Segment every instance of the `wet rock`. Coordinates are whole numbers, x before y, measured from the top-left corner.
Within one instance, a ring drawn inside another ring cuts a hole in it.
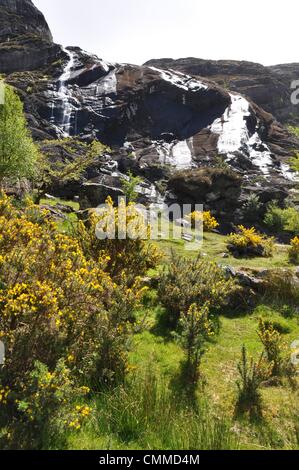
[[[206,77],[229,89],[240,93],[250,99],[268,112],[272,114],[280,121],[288,123],[292,121],[299,124],[299,117],[298,106],[292,105],[290,98],[290,83],[299,76],[299,63],[288,64],[266,67],[260,64],[250,62],[242,61],[221,60],[217,61],[192,58],[177,59],[179,60],[167,59],[163,59],[151,60],[145,64],[162,68],[177,70],[181,72],[196,76]]]
[[[289,157],[298,143],[269,113],[280,94],[266,93],[262,85],[263,97],[253,96],[250,91],[257,77],[276,77],[284,71],[266,69],[255,64],[226,61],[218,62],[189,59],[178,61],[164,60],[142,66],[110,63],[77,47],[64,49],[53,43],[51,34],[43,16],[29,0],[2,0],[0,47],[0,73],[7,73],[6,80],[16,88],[23,102],[29,125],[36,140],[59,139],[68,135],[88,144],[97,138],[111,147],[110,163],[88,170],[85,178],[66,187],[58,182],[52,192],[72,197],[78,194],[86,203],[100,203],[109,191],[115,198],[120,192],[120,186],[112,172],[126,173],[130,170],[145,179],[145,185],[140,193],[141,201],[153,201],[153,185],[166,195],[167,202],[192,203],[203,203],[226,223],[235,217],[250,194],[256,192],[264,203],[274,198],[282,201],[294,183],[294,176],[288,166]],[[236,177],[229,176],[227,167],[233,169]],[[266,111],[253,102],[252,98],[265,107]]]

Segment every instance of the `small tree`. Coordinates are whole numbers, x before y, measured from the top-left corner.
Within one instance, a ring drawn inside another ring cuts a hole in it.
[[[127,180],[126,178],[122,178],[121,183],[122,189],[126,197],[128,203],[129,202],[134,202],[137,198],[138,194],[136,190],[137,185],[141,183],[142,179],[138,176],[134,177],[131,171],[129,171],[128,174],[129,179]]]
[[[25,117],[23,111],[23,106],[19,98],[11,86],[5,85],[5,97],[4,104],[0,105],[0,184],[2,188],[4,178],[9,178],[16,179],[24,177],[32,177],[34,173],[38,155],[38,150],[33,141],[28,129]]]
[[[183,313],[180,320],[181,328],[182,328],[181,339],[182,345],[186,355],[186,361],[184,365],[185,378],[187,379],[189,385],[193,386],[197,384],[200,375],[199,370],[200,363],[205,351],[205,345],[209,337],[213,335],[212,324],[209,319],[209,304],[207,301],[202,308],[198,308],[196,304],[192,304],[187,312]]]

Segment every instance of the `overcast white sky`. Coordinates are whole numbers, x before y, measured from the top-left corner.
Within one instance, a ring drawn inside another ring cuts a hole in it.
[[[175,58],[192,56],[207,59],[224,59],[247,60],[262,63],[266,65],[291,62],[299,62],[298,43],[298,24],[299,2],[294,0],[114,0],[33,0],[36,6],[44,13],[52,31],[55,41],[66,46],[79,46],[107,60],[140,64],[152,58],[170,57]]]

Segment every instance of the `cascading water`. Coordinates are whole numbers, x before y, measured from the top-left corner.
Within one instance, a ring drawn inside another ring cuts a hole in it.
[[[58,96],[62,103],[62,116],[60,121],[58,124],[61,129],[62,129],[64,138],[70,136],[71,126],[71,122],[72,116],[74,109],[72,102],[72,96],[68,87],[67,83],[71,75],[71,72],[74,66],[75,60],[75,54],[67,49],[63,49],[65,53],[69,56],[69,60],[64,69],[63,73],[59,79],[58,86]]]

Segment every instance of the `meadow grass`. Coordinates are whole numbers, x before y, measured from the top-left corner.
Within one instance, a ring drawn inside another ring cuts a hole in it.
[[[290,346],[293,341],[299,339],[299,318],[295,308],[282,303],[276,304],[265,298],[254,310],[241,313],[227,311],[220,316],[221,331],[209,343],[202,362],[202,379],[196,392],[192,397],[185,392],[180,373],[184,354],[174,332],[169,331],[163,324],[163,309],[153,289],[148,295],[145,304],[135,315],[144,323],[140,331],[134,335],[129,354],[128,376],[125,383],[91,397],[88,403],[95,411],[89,423],[78,432],[70,432],[63,437],[63,444],[58,442],[48,444],[52,448],[121,450],[143,449],[184,450],[193,449],[299,449],[299,390],[286,380],[276,385],[263,386],[261,391],[263,407],[262,417],[254,421],[248,416],[236,416],[235,411],[237,396],[237,364],[240,359],[242,346],[246,346],[249,355],[256,359],[260,357],[262,346],[257,333],[259,317],[272,322],[282,334],[287,354],[291,354]],[[231,255],[223,259],[226,248],[226,237],[216,233],[206,233],[202,249],[206,258],[221,264],[256,269],[291,267],[287,260],[287,247],[277,246],[273,258],[234,259]],[[155,241],[165,255],[163,263],[167,264],[171,250],[188,257],[197,257],[198,253],[184,250],[184,241]],[[158,271],[154,271],[149,274],[154,275]]]
[[[281,385],[262,387],[263,413],[259,420],[253,421],[247,416],[235,417],[237,365],[240,358],[242,345],[246,345],[249,355],[257,359],[263,350],[257,334],[258,319],[262,317],[287,327],[283,336],[287,349],[295,339],[299,339],[299,328],[298,317],[284,318],[279,308],[267,305],[260,305],[254,311],[237,317],[221,316],[221,331],[210,343],[202,364],[204,386],[199,386],[195,397],[184,393],[184,386],[180,381],[180,368],[183,357],[183,352],[174,335],[164,334],[161,319],[163,311],[159,305],[152,306],[145,330],[135,335],[129,358],[129,374],[126,383],[111,390],[105,391],[92,398],[91,403],[95,411],[92,421],[78,433],[70,433],[67,440],[67,448],[78,449],[166,449],[172,450],[187,449],[299,449],[298,423],[299,400],[298,391],[285,380]],[[138,315],[144,315],[145,311],[140,311]]]
[[[227,250],[227,236],[212,232],[210,233],[204,233],[204,235],[201,248],[198,251],[186,250],[187,243],[183,240],[158,240],[153,242],[165,253],[167,259],[170,255],[171,251],[174,250],[179,254],[186,257],[194,257],[201,253],[207,260],[211,260],[223,266],[229,265],[235,268],[268,269],[292,267],[289,262],[288,257],[288,246],[276,244],[273,257],[265,258],[260,257],[240,258],[233,257]]]

